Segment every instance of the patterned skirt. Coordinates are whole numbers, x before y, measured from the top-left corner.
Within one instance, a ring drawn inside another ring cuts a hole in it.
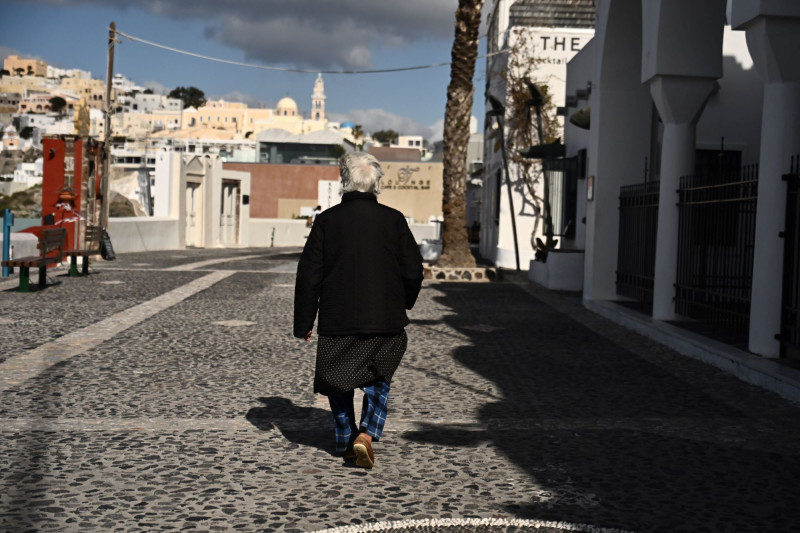
[[[331,336],[319,335],[315,371],[314,392],[326,395],[344,393],[375,382],[382,379],[390,383],[393,375],[399,365],[407,346],[407,336],[404,331],[399,334],[387,336],[369,335]]]

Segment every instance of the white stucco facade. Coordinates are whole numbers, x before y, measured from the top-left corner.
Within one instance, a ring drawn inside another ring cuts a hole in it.
[[[548,95],[551,105],[548,112],[556,122],[556,137],[560,137],[564,118],[555,116],[556,107],[563,105],[566,93],[567,64],[592,38],[594,31],[588,28],[552,27],[515,25],[509,14],[514,2],[496,1],[493,6],[489,23],[486,93],[499,101],[506,109],[502,117],[487,115],[484,126],[484,165],[480,225],[480,254],[501,267],[528,270],[530,262],[535,258],[534,238],[542,238],[544,226],[542,215],[543,180],[540,171],[533,171],[540,176],[535,182],[532,195],[522,178],[522,167],[514,163],[510,153],[505,154],[509,165],[506,172],[501,144],[508,137],[509,127],[515,120],[507,80],[510,75],[529,80]],[[511,151],[525,149],[529,146],[510,146]],[[493,109],[487,100],[487,111]],[[501,119],[504,128],[501,136]]]
[[[577,201],[578,219],[586,222],[578,227],[575,243],[585,250],[582,293],[586,303],[625,299],[617,295],[616,278],[619,243],[620,187],[658,180],[660,186],[653,289],[652,317],[655,321],[684,320],[675,310],[676,260],[679,229],[678,200],[679,177],[694,174],[697,154],[710,150],[736,153],[743,165],[759,164],[759,173],[750,315],[749,351],[765,357],[778,357],[780,350],[781,311],[784,243],[779,235],[785,224],[786,187],[780,176],[788,172],[790,159],[800,153],[800,63],[800,3],[751,0],[716,0],[700,3],[687,0],[655,0],[649,1],[597,0],[596,37],[569,63],[566,90],[568,97],[590,86],[586,100],[574,102],[566,116],[587,105],[591,111],[591,128],[584,131],[568,123],[564,129],[567,155],[587,150],[587,177]],[[589,182],[593,185],[591,199],[587,199]]]
[[[171,218],[179,221],[177,238],[181,248],[186,246],[201,247],[244,247],[250,245],[250,173],[222,169],[222,159],[217,155],[200,155],[182,154],[164,146],[159,149],[156,156],[154,195],[154,217]]]

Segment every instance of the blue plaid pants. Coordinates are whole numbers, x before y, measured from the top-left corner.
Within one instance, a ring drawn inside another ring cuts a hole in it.
[[[361,387],[364,393],[361,414],[360,431],[370,435],[374,441],[379,441],[386,420],[389,389],[390,385],[386,381],[380,380],[370,385]],[[355,424],[354,401],[354,390],[338,395],[329,395],[328,397],[334,421],[335,445],[336,452],[344,452],[351,447],[359,432],[359,426]]]

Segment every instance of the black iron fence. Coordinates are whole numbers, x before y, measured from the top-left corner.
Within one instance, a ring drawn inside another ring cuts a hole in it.
[[[756,165],[745,167],[731,175],[710,175],[688,176],[681,179],[679,192],[679,240],[677,277],[675,301],[677,314],[696,320],[695,328],[706,334],[732,344],[745,344],[748,336],[755,235],[758,169]]]
[[[616,279],[616,294],[633,299],[641,304],[642,311],[650,313],[652,309],[657,225],[660,181],[653,181],[620,187],[620,203],[619,240]]]
[[[782,304],[781,357],[800,357],[800,155],[792,157],[789,174],[783,175],[787,184],[786,222],[784,234],[783,300]]]

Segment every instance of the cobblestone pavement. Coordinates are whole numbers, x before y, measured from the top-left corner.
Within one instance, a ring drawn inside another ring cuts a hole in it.
[[[377,467],[367,472],[334,456],[327,400],[311,393],[315,342],[306,344],[290,336],[294,275],[299,249],[191,250],[120,255],[117,261],[94,263],[89,278],[70,278],[54,270],[47,289],[19,295],[6,281],[0,293],[0,531],[326,531],[549,532],[574,531],[789,532],[800,528],[800,407],[645,339],[591,313],[574,302],[509,275],[504,282],[485,284],[425,284],[408,329],[409,349],[394,380],[386,433],[375,447]]]

